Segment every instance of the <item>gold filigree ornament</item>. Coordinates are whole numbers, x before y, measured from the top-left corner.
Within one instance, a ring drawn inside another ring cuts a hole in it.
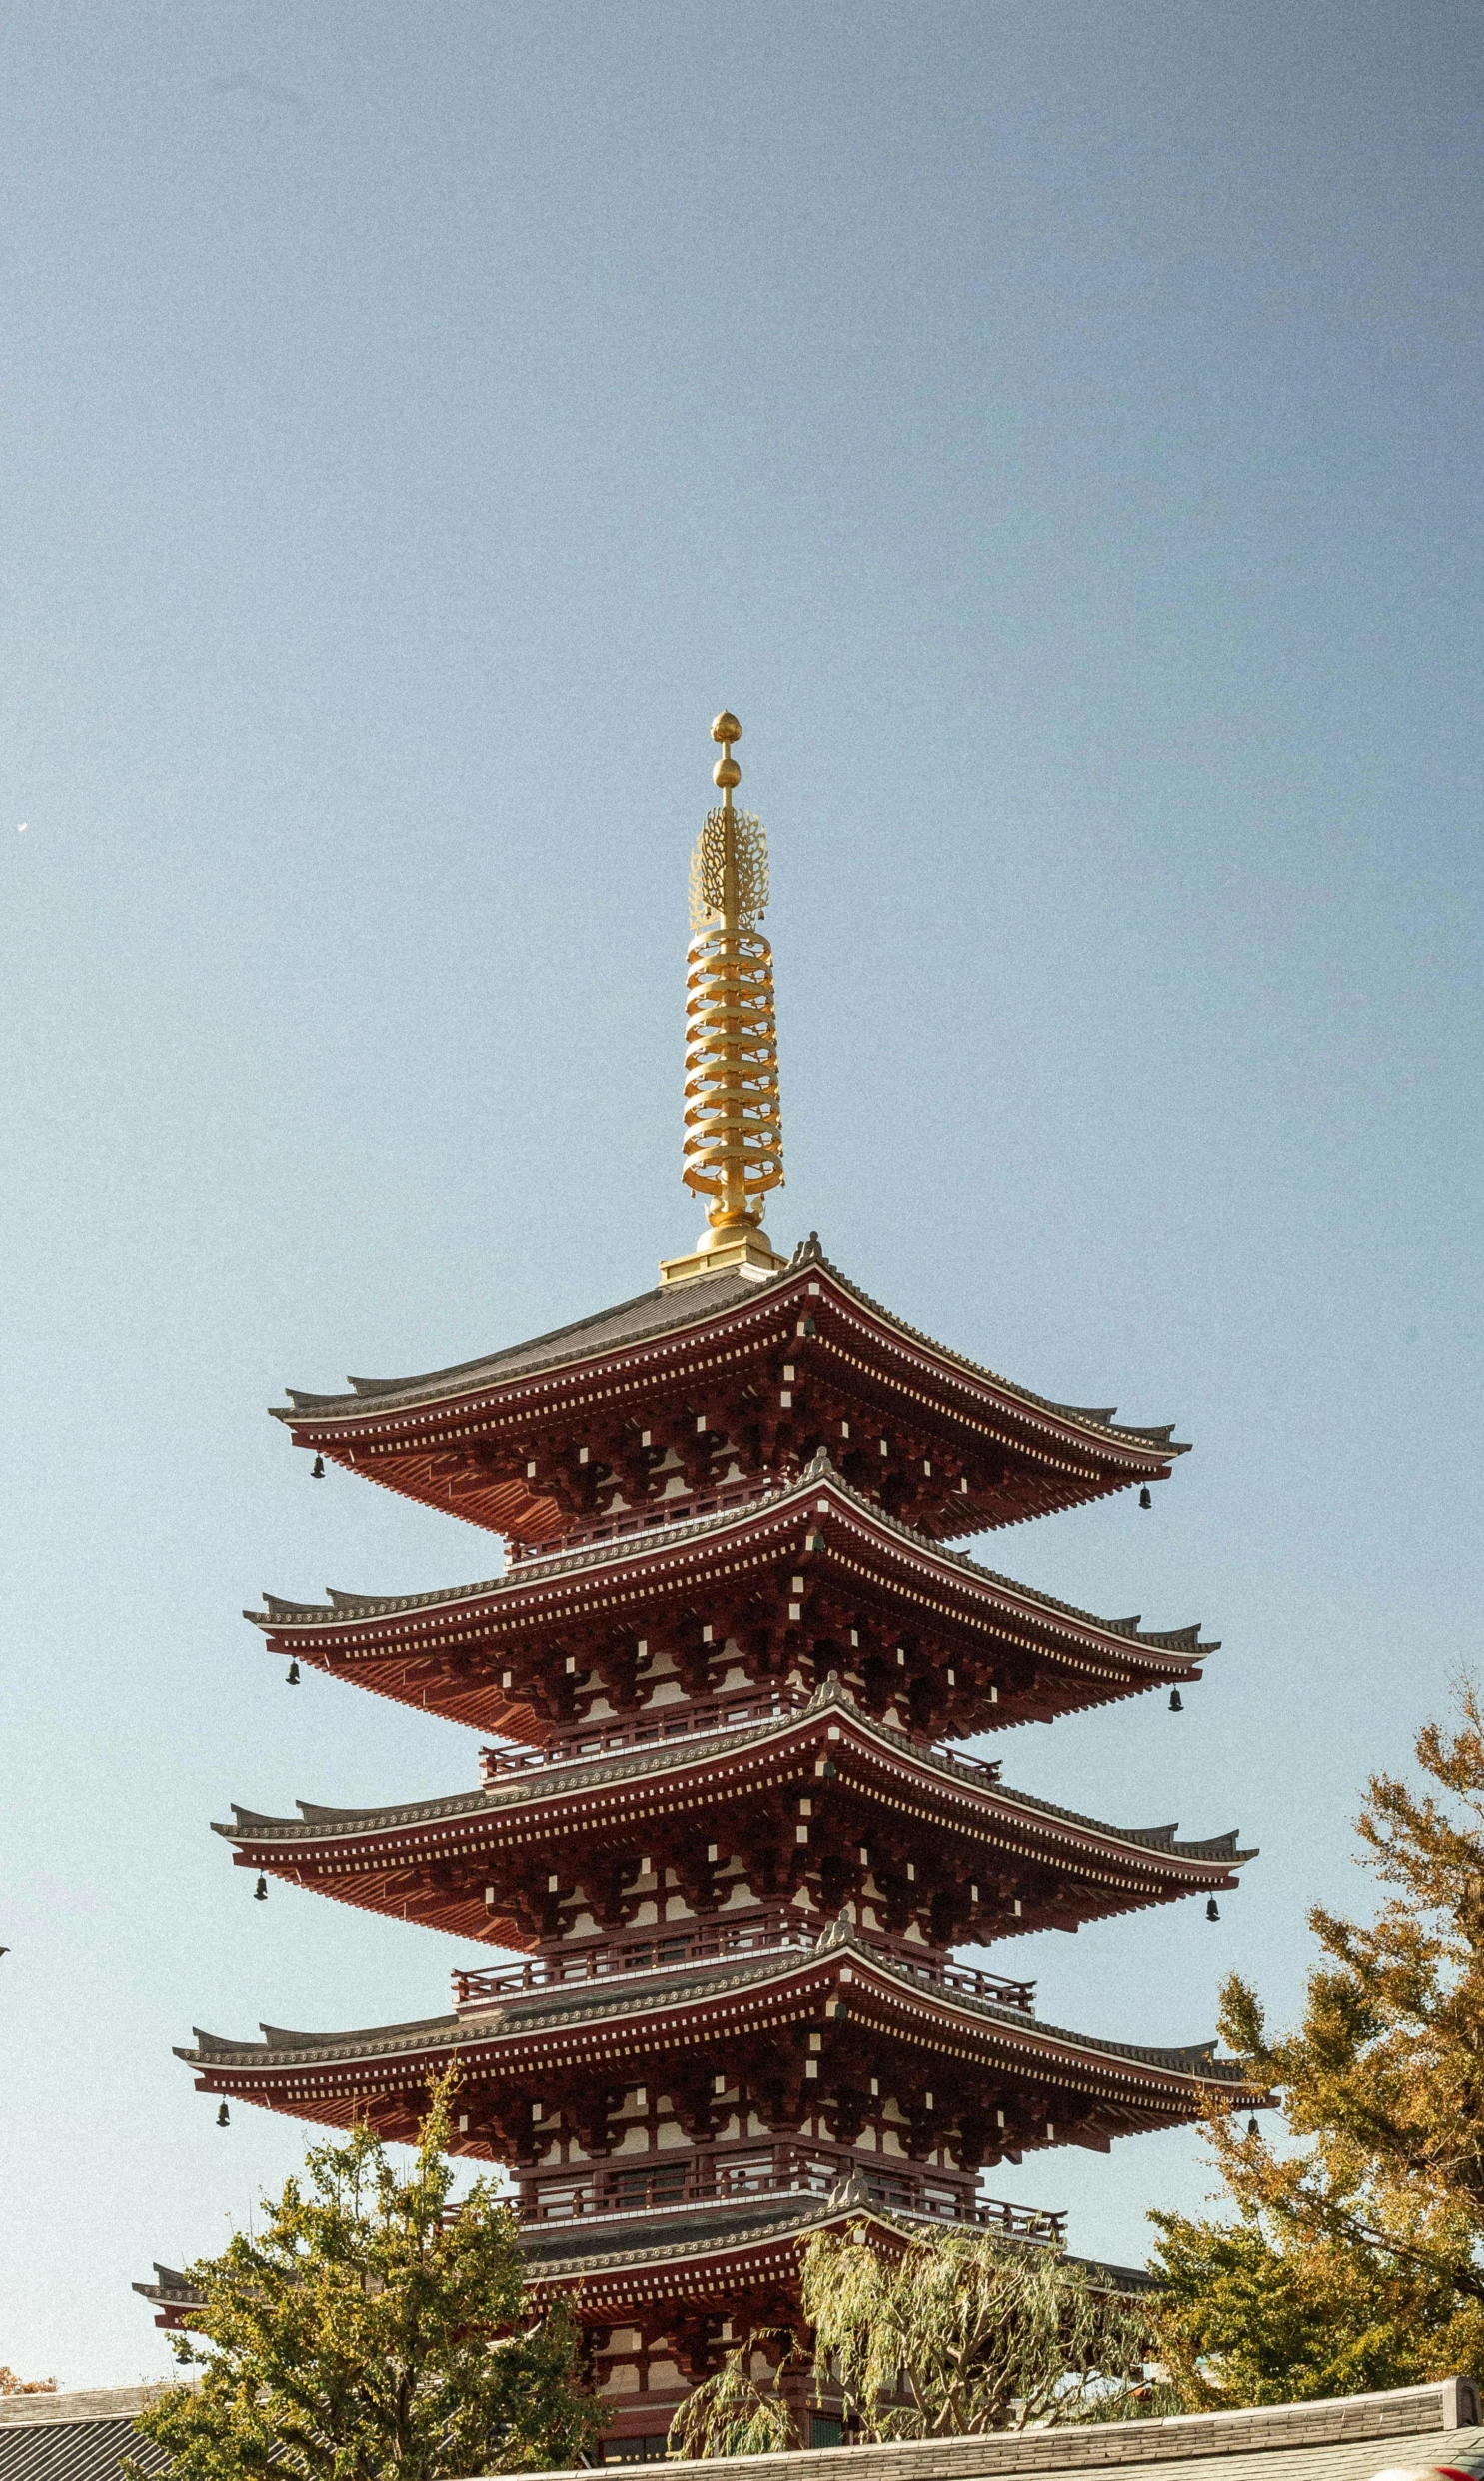
[[[767,843],[761,820],[733,806],[733,793],[741,774],[732,750],[742,729],[735,716],[724,710],[711,729],[724,751],[713,772],[724,801],[707,816],[691,860],[691,930],[688,964],[683,1180],[692,1191],[708,1199],[708,1227],[691,1257],[662,1262],[665,1281],[732,1268],[765,1274],[782,1264],[761,1231],[761,1196],[782,1184],[783,1172],[771,950],[758,925],[769,894]]]

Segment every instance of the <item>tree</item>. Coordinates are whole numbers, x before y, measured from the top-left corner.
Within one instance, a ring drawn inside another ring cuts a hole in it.
[[[453,2171],[446,2157],[453,2075],[435,2088],[409,2176],[402,2177],[368,2126],[309,2152],[307,2184],[291,2177],[277,2202],[265,2198],[263,2236],[236,2235],[221,2256],[189,2269],[205,2303],[194,2321],[208,2349],[181,2342],[179,2357],[204,2369],[199,2385],[174,2387],[135,2422],[139,2431],[169,2452],[177,2481],[249,2481],[249,2476],[301,2476],[303,2481],[414,2481],[575,2464],[597,2435],[602,2416],[578,2373],[578,2329],[564,2305],[539,2316],[526,2299],[516,2218],[485,2178],[452,2207]]]
[[[750,2369],[754,2354],[784,2340],[773,2330],[754,2331],[743,2344],[726,2356],[720,2369],[693,2389],[672,2418],[667,2444],[679,2455],[692,2459],[779,2452],[800,2445],[796,2421],[779,2383],[784,2371],[800,2357],[791,2334],[781,2357],[771,2363],[767,2378],[760,2384]]]
[[[967,2434],[1094,2417],[1112,2396],[1122,2408],[1141,2375],[1148,2320],[1140,2307],[1093,2284],[1087,2272],[1049,2250],[1008,2245],[981,2231],[954,2226],[916,2232],[886,2246],[863,2220],[844,2237],[815,2233],[802,2257],[802,2312],[811,2332],[814,2401],[839,2398],[848,2427],[863,2442]],[[799,2442],[776,2375],[760,2386],[749,2374],[750,2340],[690,2398],[672,2427],[672,2443],[692,2454],[745,2453]]]
[[[1226,2225],[1161,2214],[1162,2338],[1174,2378],[1188,2402],[1258,2402],[1484,2371],[1484,1711],[1474,1682],[1457,1685],[1453,1728],[1429,1721],[1414,1744],[1426,1785],[1419,1793],[1391,1775],[1372,1776],[1358,1826],[1363,1860],[1388,1894],[1368,1927],[1316,1906],[1309,1917],[1324,1956],[1309,1977],[1304,2018],[1294,2033],[1270,2039],[1257,1992],[1234,1976],[1223,1990],[1219,2027],[1252,2076],[1277,2092],[1296,2147],[1281,2151],[1220,2115],[1208,2122],[1211,2144],[1240,2218]]]
[[[1416,2384],[1450,2373],[1480,2373],[1477,2313],[1459,2306],[1449,2284],[1372,2249],[1289,2230],[1276,2237],[1266,2219],[1248,2211],[1233,2222],[1196,2220],[1161,2211],[1151,2216],[1162,2235],[1154,2266],[1161,2283],[1153,2325],[1176,2409],[1195,2411],[1338,2396]]]
[[[57,2380],[53,2377],[42,2380],[21,2381],[8,2366],[0,2365],[0,2396],[51,2393],[57,2392]]]

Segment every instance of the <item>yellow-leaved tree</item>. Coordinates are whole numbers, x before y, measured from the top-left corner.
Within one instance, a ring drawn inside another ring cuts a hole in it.
[[[1279,2401],[1414,2383],[1449,2374],[1484,2375],[1484,1714],[1475,1682],[1458,1683],[1451,1724],[1427,1723],[1414,1744],[1423,1782],[1417,1790],[1389,1774],[1372,1777],[1358,1826],[1363,1858],[1386,1895],[1368,1925],[1317,1907],[1309,1917],[1324,1957],[1310,1974],[1304,2018],[1292,2033],[1270,2036],[1257,1992],[1235,1977],[1223,1990],[1220,2030],[1251,2073],[1280,2096],[1291,2147],[1214,2118],[1208,2133],[1238,2215],[1218,2222],[1159,2212],[1160,2329],[1172,2379],[1188,2407]]]

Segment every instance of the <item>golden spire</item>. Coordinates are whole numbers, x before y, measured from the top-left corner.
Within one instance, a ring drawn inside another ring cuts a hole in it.
[[[761,1197],[783,1180],[770,944],[757,927],[768,900],[767,845],[761,820],[733,806],[741,771],[732,749],[742,733],[738,718],[725,710],[712,725],[712,737],[724,750],[713,771],[724,802],[708,814],[691,862],[691,941],[688,956],[684,1182],[708,1200],[708,1226],[691,1256],[661,1262],[663,1282],[739,1267],[767,1273],[783,1265],[761,1230]]]

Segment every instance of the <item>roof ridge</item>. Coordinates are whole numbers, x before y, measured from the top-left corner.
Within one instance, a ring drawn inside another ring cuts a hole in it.
[[[855,1488],[834,1465],[826,1446],[819,1446],[809,1465],[792,1478],[739,1505],[617,1541],[587,1544],[572,1552],[539,1560],[540,1577],[532,1580],[509,1567],[496,1579],[402,1596],[357,1596],[336,1592],[328,1605],[303,1604],[264,1592],[264,1611],[244,1610],[243,1616],[262,1629],[301,1620],[324,1623],[338,1617],[365,1618],[448,1605],[483,1595],[517,1590],[528,1581],[540,1581],[629,1559],[659,1545],[663,1533],[666,1548],[746,1523],[765,1510],[774,1510],[789,1498],[826,1482],[870,1519],[913,1546],[1034,1605],[1155,1651],[1209,1654],[1220,1649],[1220,1640],[1201,1641],[1198,1621],[1176,1630],[1144,1631],[1134,1622],[1109,1620],[982,1565],[968,1554],[922,1533]]]
[[[739,1291],[727,1272],[696,1278],[694,1286],[658,1286],[537,1335],[443,1368],[388,1380],[348,1377],[349,1397],[286,1387],[287,1405],[270,1407],[274,1417],[287,1420],[316,1416],[349,1417],[395,1399],[442,1387],[457,1395],[457,1381],[502,1383],[498,1364],[520,1359],[522,1366],[507,1375],[534,1375],[554,1362],[538,1358],[544,1347],[577,1341],[588,1331],[624,1319],[651,1304],[665,1304],[668,1313],[654,1331],[670,1334],[704,1323],[716,1313],[718,1295],[706,1296],[710,1284],[729,1284],[723,1309],[738,1308],[812,1266],[824,1270],[849,1296],[901,1335],[1024,1404],[1116,1439],[1178,1454],[1188,1452],[1188,1443],[1173,1440],[1174,1424],[1115,1423],[1115,1407],[1088,1407],[1045,1397],[921,1330],[866,1292],[828,1258],[814,1231],[776,1273],[750,1277]],[[583,1358],[580,1347],[569,1358]]]
[[[1064,1403],[1043,1396],[918,1329],[864,1291],[818,1248],[813,1261],[822,1266],[855,1300],[914,1341],[1037,1408],[1104,1429],[1110,1436],[1166,1446],[1172,1453],[1189,1452],[1188,1442],[1174,1442],[1173,1425],[1114,1424],[1111,1412]],[[817,1235],[809,1236],[817,1244]]]
[[[705,1299],[703,1286],[709,1283],[733,1283],[732,1271],[724,1268],[719,1274],[697,1278],[693,1287],[657,1286],[549,1330],[442,1368],[387,1380],[348,1377],[349,1397],[285,1387],[288,1405],[269,1407],[275,1418],[288,1419],[333,1411],[344,1415],[371,1409],[387,1399],[462,1378],[477,1382],[480,1374],[513,1357],[539,1353],[542,1347],[579,1337],[587,1330],[627,1316],[649,1303],[664,1303],[679,1313],[666,1317],[657,1331],[670,1334],[704,1321],[716,1311]],[[728,1306],[741,1307],[783,1276],[753,1274],[730,1300]],[[518,1374],[530,1375],[548,1364],[537,1363]],[[498,1373],[490,1383],[501,1383]]]
[[[292,1837],[307,1827],[347,1826],[364,1834],[535,1803],[553,1790],[552,1778],[582,1767],[586,1790],[719,1758],[771,1734],[779,1736],[825,1710],[842,1711],[911,1759],[982,1794],[1093,1832],[1111,1841],[1196,1860],[1256,1857],[1256,1851],[1236,1853],[1235,1831],[1181,1844],[1172,1825],[1138,1830],[1069,1809],[985,1774],[995,1761],[978,1760],[939,1746],[923,1747],[905,1731],[869,1714],[837,1672],[831,1671],[798,1709],[649,1745],[617,1749],[604,1755],[516,1775],[511,1781],[415,1802],[359,1810],[298,1801],[299,1819],[256,1812],[232,1803],[236,1825],[214,1824],[213,1831],[232,1841],[252,1840],[252,1829],[286,1829]]]
[[[575,1985],[575,2004],[537,2012],[523,2005],[492,2008],[489,2017],[465,2018],[449,2015],[340,2033],[308,2034],[262,2024],[263,2043],[232,2042],[195,2028],[199,2054],[209,2058],[252,2053],[243,2064],[261,2064],[265,2054],[334,2049],[352,2043],[376,2044],[384,2051],[416,2045],[417,2037],[444,2033],[451,2042],[474,2043],[486,2037],[481,2031],[531,2034],[559,2022],[574,2023],[624,2004],[626,1993],[604,1983]],[[1241,2082],[1242,2061],[1216,2059],[1216,2039],[1165,2047],[1117,2042],[1027,2016],[1023,2011],[957,1990],[939,1991],[940,2003],[1012,2029],[1023,2040],[1039,2037],[1079,2045],[1101,2056],[1131,2059],[1159,2069],[1228,2084]],[[815,1949],[756,1958],[741,1965],[719,1962],[716,1972],[688,1972],[680,1986],[692,1997],[719,1989],[742,1988],[810,1968],[818,1959]],[[852,1925],[836,1943],[836,1951],[848,1951],[854,1967],[908,1982],[918,1994],[923,1986],[905,1962],[881,1954],[861,1940]],[[193,2053],[177,2047],[176,2055],[190,2061]]]

